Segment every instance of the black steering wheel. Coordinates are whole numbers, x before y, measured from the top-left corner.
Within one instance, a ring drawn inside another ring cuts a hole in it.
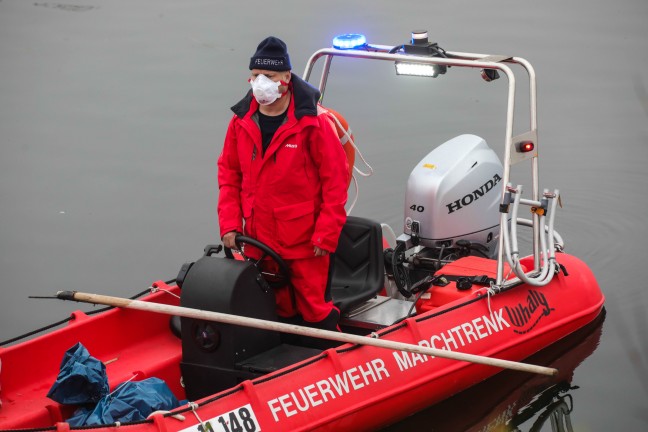
[[[235,236],[235,241],[243,258],[247,261],[252,263],[258,270],[260,274],[265,275],[261,268],[261,263],[266,257],[270,257],[277,265],[279,270],[279,274],[272,274],[272,279],[270,280],[264,276],[270,287],[277,288],[288,284],[290,280],[290,271],[286,262],[272,249],[267,245],[256,239],[239,234]],[[243,246],[245,243],[260,250],[262,253],[261,257],[257,260],[245,255]],[[231,249],[226,247],[225,250],[225,255],[229,258],[234,258]]]

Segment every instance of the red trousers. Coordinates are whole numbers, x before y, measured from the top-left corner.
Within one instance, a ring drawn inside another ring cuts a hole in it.
[[[327,291],[329,275],[330,254],[323,256],[301,259],[285,260],[291,272],[291,284],[275,290],[278,316],[285,318],[291,318],[300,313],[304,320],[311,323],[316,323],[325,319],[334,311],[339,312],[333,304],[330,295]],[[274,262],[266,262],[264,267],[275,267]]]

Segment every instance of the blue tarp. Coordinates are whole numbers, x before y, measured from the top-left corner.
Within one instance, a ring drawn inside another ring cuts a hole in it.
[[[57,379],[49,391],[47,396],[59,403],[69,405],[81,405],[67,422],[72,426],[87,426],[143,420],[154,411],[173,409],[181,405],[163,380],[153,377],[137,382],[128,381],[121,384],[110,394],[105,365],[100,361],[90,355],[88,351],[81,343],[77,343],[65,353]]]
[[[81,404],[96,403],[109,392],[109,388],[105,365],[100,361],[90,355],[88,351],[81,343],[78,343],[66,352],[61,363],[59,375],[47,395],[51,399],[62,404]]]
[[[126,382],[121,385],[112,393],[103,398],[93,407],[84,407],[77,409],[72,417],[66,421],[72,426],[90,426],[113,423],[117,421],[122,422],[144,420],[153,412],[159,410],[170,410],[179,407],[179,402],[169,389],[165,382],[158,378],[153,377],[137,382]]]

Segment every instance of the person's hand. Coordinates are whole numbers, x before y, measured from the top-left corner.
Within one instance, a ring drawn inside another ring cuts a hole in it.
[[[314,246],[314,255],[317,256],[324,256],[328,254],[328,251],[324,250],[317,246]]]
[[[237,234],[239,234],[235,231],[232,231],[227,233],[222,237],[223,245],[228,248],[233,249],[237,249],[237,246],[235,240]]]

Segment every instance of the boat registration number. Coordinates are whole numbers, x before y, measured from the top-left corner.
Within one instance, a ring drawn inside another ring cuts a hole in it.
[[[204,421],[200,424],[184,429],[179,432],[260,432],[261,428],[254,413],[250,404],[246,405],[225,413],[214,417]]]

